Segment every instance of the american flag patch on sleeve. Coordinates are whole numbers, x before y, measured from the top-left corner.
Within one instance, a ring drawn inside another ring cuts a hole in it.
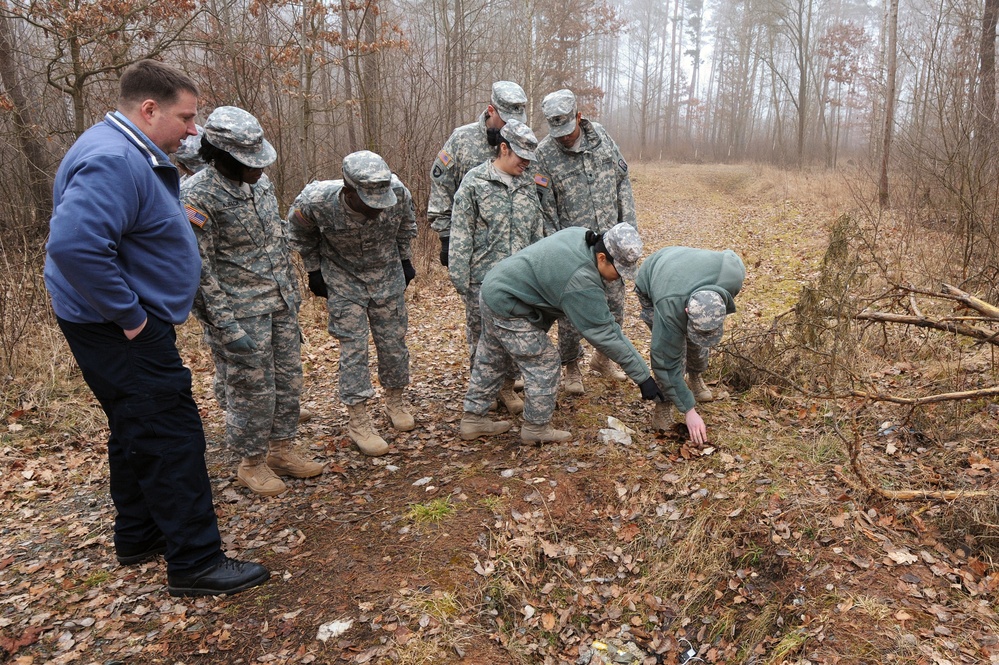
[[[445,151],[441,150],[438,155],[438,158],[445,166],[449,166],[453,158]]]
[[[189,205],[185,205],[185,210],[188,218],[191,223],[200,228],[202,228],[207,221],[207,217],[204,213]]]
[[[533,177],[536,184],[542,187],[549,187],[549,178],[541,174],[537,174]]]

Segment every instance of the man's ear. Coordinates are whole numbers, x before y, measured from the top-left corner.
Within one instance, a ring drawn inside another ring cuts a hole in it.
[[[159,108],[158,103],[152,99],[145,99],[139,106],[139,112],[142,118],[147,121],[151,121],[152,117]]]

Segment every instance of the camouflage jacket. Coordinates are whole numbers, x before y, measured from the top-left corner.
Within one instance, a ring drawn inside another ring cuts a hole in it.
[[[442,237],[448,237],[450,233],[454,197],[465,175],[476,166],[495,157],[496,153],[495,147],[490,146],[486,137],[485,114],[483,111],[477,121],[455,129],[435,159],[432,167],[428,214],[432,229]]]
[[[452,217],[448,268],[450,277],[459,293],[465,296],[470,284],[480,284],[488,270],[499,261],[544,237],[544,224],[533,176],[525,174],[514,178],[509,188],[500,177],[492,162],[485,162],[468,172],[456,193]]]
[[[584,227],[596,232],[603,232],[622,222],[637,226],[634,201],[627,165],[617,145],[601,125],[581,118],[583,142],[579,153],[565,148],[550,135],[540,142],[537,152],[538,158],[533,167],[539,173],[536,177],[549,234],[567,227]]]
[[[398,178],[393,175],[392,186],[398,200],[395,205],[384,210],[373,220],[359,219],[346,208],[342,196],[343,180],[314,181],[306,186],[293,203],[289,215],[291,230],[291,246],[301,254],[306,270],[310,272],[321,269],[330,292],[362,305],[373,299],[382,301],[403,292],[406,286],[401,261],[412,259],[411,242],[417,232],[414,205],[409,191]]]
[[[286,307],[296,312],[301,299],[287,239],[286,226],[280,215],[273,185],[265,174],[255,185],[245,188],[223,176],[213,167],[208,167],[184,181],[180,191],[181,199],[196,234],[202,259],[200,286],[195,298],[193,312],[202,324],[219,329],[223,344],[244,336],[237,319],[278,311]]]

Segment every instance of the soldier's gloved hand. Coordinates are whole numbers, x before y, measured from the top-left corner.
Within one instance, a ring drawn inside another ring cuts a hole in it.
[[[409,283],[416,277],[417,273],[410,260],[402,260],[402,266],[404,274],[406,285],[408,288]]]
[[[257,349],[257,346],[248,334],[225,344],[226,350],[236,353],[246,353]]]
[[[440,254],[440,262],[443,267],[448,267],[449,259],[448,260],[449,252],[449,237],[441,237],[440,239],[442,248]]]
[[[323,298],[328,298],[328,291],[321,270],[308,272],[308,285],[309,289],[315,296]]]
[[[655,400],[661,402],[665,401],[665,397],[659,388],[653,376],[651,376],[639,384],[643,400]]]

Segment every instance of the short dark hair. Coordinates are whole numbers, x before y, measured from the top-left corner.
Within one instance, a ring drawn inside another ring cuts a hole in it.
[[[169,105],[176,100],[181,91],[187,91],[198,97],[199,92],[196,84],[192,78],[178,69],[155,60],[143,59],[129,66],[123,73],[120,80],[119,95],[119,106],[128,107],[148,99],[152,99],[162,105]]]
[[[604,233],[596,233],[591,230],[586,231],[585,239],[586,245],[593,248],[594,254],[604,253],[608,261],[613,265],[613,257],[607,249],[603,239]]]
[[[207,136],[203,134],[201,138],[201,146],[199,150],[199,154],[203,161],[208,164],[214,163],[216,167],[230,174],[241,174],[243,169],[250,168],[240,162],[228,152],[221,149],[213,145],[208,141]]]

